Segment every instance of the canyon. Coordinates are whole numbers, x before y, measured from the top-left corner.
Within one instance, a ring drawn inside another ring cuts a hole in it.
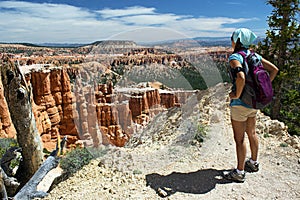
[[[228,57],[229,51],[223,48],[208,51],[206,48],[202,48],[199,55],[195,53],[189,57],[189,62],[183,55],[166,52],[162,49],[138,47],[132,42],[120,42],[99,42],[89,46],[75,48],[61,48],[29,47],[21,45],[1,45],[2,49],[8,52],[13,52],[8,55],[13,63],[19,67],[32,91],[32,108],[36,122],[37,128],[42,140],[44,149],[51,151],[55,149],[57,139],[67,136],[67,148],[73,148],[80,146],[91,146],[96,147],[102,144],[105,145],[124,146],[133,134],[146,127],[153,117],[159,113],[173,107],[179,107],[185,103],[189,97],[197,92],[191,86],[189,90],[182,88],[170,88],[158,81],[137,82],[124,80],[124,73],[139,68],[148,68],[158,74],[166,73],[163,78],[167,77],[170,70],[175,70],[185,68],[194,68],[191,64],[191,57],[195,59],[204,55],[216,60],[222,61]],[[0,116],[0,138],[16,138],[16,133],[4,94],[2,82],[0,82]],[[139,78],[144,79],[145,77],[142,73]],[[29,51],[32,56],[27,56]],[[170,80],[175,79],[171,75]]]

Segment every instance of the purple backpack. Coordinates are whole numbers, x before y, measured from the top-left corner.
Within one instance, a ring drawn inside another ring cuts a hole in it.
[[[244,59],[243,66],[245,69],[246,79],[246,83],[242,94],[240,98],[243,102],[256,109],[261,109],[268,105],[272,100],[273,98],[273,93],[272,84],[270,79],[269,74],[264,68],[262,63],[255,53],[252,50],[248,56],[245,51],[240,51],[239,54],[243,56]]]

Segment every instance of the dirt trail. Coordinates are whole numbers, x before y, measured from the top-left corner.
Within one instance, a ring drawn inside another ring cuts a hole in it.
[[[299,151],[291,147],[281,147],[281,142],[274,136],[265,137],[260,133],[259,138],[260,142],[259,159],[261,168],[258,173],[246,173],[246,181],[242,183],[228,182],[221,177],[224,172],[233,168],[236,162],[235,149],[228,112],[227,103],[214,102],[208,103],[201,98],[202,104],[204,101],[204,106],[198,105],[198,97],[185,112],[179,109],[174,109],[158,115],[140,136],[132,140],[131,144],[124,148],[109,147],[107,154],[100,158],[94,160],[67,180],[59,184],[46,199],[72,199],[103,200],[120,199],[141,200],[164,199],[176,200],[211,199],[264,199],[268,200],[279,199],[300,199],[300,158]],[[193,123],[193,119],[210,119],[209,131],[202,145],[190,143],[195,130]],[[209,113],[207,118],[202,113]],[[247,147],[249,157],[249,143]],[[211,117],[215,114],[219,116]]]
[[[293,148],[287,147],[280,147],[280,142],[273,138],[264,138],[260,137],[260,154],[261,170],[257,173],[247,174],[245,183],[233,183],[222,179],[223,172],[230,169],[235,166],[235,150],[230,127],[223,127],[222,124],[212,124],[209,134],[209,138],[202,144],[204,145],[200,148],[192,146],[188,147],[176,146],[167,147],[157,146],[153,148],[146,149],[142,148],[132,149],[114,149],[107,156],[111,158],[102,158],[94,161],[65,182],[63,182],[55,188],[47,199],[159,199],[164,199],[159,195],[166,195],[165,199],[180,200],[207,199],[300,199],[300,176],[299,172],[300,166],[298,162],[299,156]],[[98,165],[99,162],[103,164],[100,168]]]
[[[205,199],[300,199],[300,187],[299,183],[300,179],[300,163],[298,163],[299,155],[295,149],[288,147],[280,147],[280,142],[274,138],[264,138],[260,135],[260,141],[259,160],[261,164],[261,168],[258,173],[246,173],[246,181],[243,183],[229,183],[225,181],[217,184],[210,191],[203,195],[195,196],[195,199],[205,197]],[[236,160],[235,151],[235,147],[232,135],[231,127],[221,128],[219,124],[212,125],[212,127],[209,140],[203,144],[203,147],[200,152],[203,152],[203,156],[206,158],[202,164],[204,165],[204,169],[212,168],[212,169],[224,171],[235,167]],[[249,145],[247,141],[248,158],[250,155]]]

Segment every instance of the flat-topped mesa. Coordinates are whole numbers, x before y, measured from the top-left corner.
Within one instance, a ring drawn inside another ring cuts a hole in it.
[[[101,41],[97,41],[92,43],[91,45],[98,46],[102,48],[113,48],[111,47],[120,48],[133,47],[137,47],[137,45],[134,41],[126,40],[105,40]]]
[[[84,47],[85,48],[89,47],[89,54],[93,55],[98,54],[123,54],[129,51],[134,48],[138,48],[138,47],[136,43],[132,41],[114,40],[107,40],[103,41],[98,41]]]

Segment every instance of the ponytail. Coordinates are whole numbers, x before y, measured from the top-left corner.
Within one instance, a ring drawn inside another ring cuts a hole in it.
[[[247,48],[246,49],[240,41],[240,38],[238,38],[235,45],[234,52],[232,53],[236,53],[243,50],[246,50]]]

